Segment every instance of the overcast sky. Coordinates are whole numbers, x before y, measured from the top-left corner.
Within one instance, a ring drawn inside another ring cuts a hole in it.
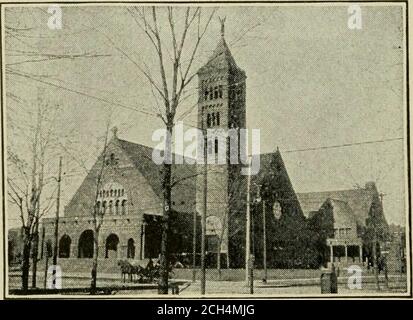
[[[362,186],[369,181],[376,181],[379,191],[384,193],[385,215],[390,223],[405,224],[405,188],[404,139],[348,146],[353,143],[404,138],[404,40],[403,9],[402,5],[382,6],[362,6],[362,30],[350,30],[347,25],[349,14],[346,5],[322,6],[285,5],[279,6],[244,7],[233,6],[219,9],[207,32],[194,65],[194,71],[204,64],[220,39],[218,16],[226,16],[226,38],[237,64],[247,73],[247,127],[261,129],[261,152],[272,152],[279,146],[296,192],[352,189],[357,184]],[[40,91],[49,102],[61,104],[63,110],[59,124],[62,136],[70,132],[71,140],[78,144],[79,156],[87,160],[90,167],[99,148],[96,139],[103,134],[105,116],[110,108],[113,112],[112,123],[118,127],[120,138],[151,146],[157,145],[151,139],[153,131],[162,126],[161,120],[144,112],[154,113],[155,102],[148,82],[138,69],[115,48],[114,44],[140,64],[144,62],[156,75],[157,63],[149,43],[124,7],[101,6],[102,7],[63,7],[63,30],[49,30],[47,8],[7,8],[5,14],[5,22],[9,27],[28,29],[15,34],[7,33],[5,64],[16,70],[45,77],[32,79],[11,75],[6,78],[5,90],[19,97],[21,101],[6,99],[6,111],[18,117],[26,117]],[[18,53],[23,51],[75,54],[83,53],[103,55],[94,58],[18,63],[29,58]],[[196,124],[196,80],[178,114],[192,111],[182,119],[188,126]],[[64,181],[63,203],[67,203],[84,177],[84,172],[79,169]],[[25,148],[26,140],[9,129],[8,143],[15,148]],[[8,226],[18,226],[17,216],[11,213]],[[66,171],[74,170],[75,164],[67,160]],[[342,147],[302,151],[297,150],[346,145]],[[162,31],[167,31],[166,19],[160,19]],[[54,85],[42,83],[34,79],[41,79]],[[206,8],[205,15],[212,9]]]

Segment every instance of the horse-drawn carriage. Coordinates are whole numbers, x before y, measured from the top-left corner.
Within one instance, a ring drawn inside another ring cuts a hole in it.
[[[121,274],[121,278],[124,283],[127,280],[131,282],[144,283],[154,283],[158,282],[160,275],[160,264],[153,264],[151,259],[145,267],[142,266],[137,262],[125,260],[118,260],[118,266],[120,266]],[[172,268],[170,268],[169,272],[172,273]]]

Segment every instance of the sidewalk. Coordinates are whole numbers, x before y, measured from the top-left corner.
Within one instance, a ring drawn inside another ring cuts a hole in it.
[[[254,280],[254,293],[264,295],[294,295],[299,294],[309,295],[320,294],[320,278],[298,278],[296,279],[269,279],[266,284],[259,280]],[[156,290],[143,290],[146,286],[151,287],[155,284],[142,284],[130,282],[122,282],[120,274],[110,273],[99,273],[97,283],[99,287],[115,287],[129,289],[120,291],[116,294],[156,294]],[[206,294],[227,295],[249,294],[249,288],[244,281],[216,281],[208,280],[206,283]],[[374,275],[368,275],[363,277],[362,284],[362,290],[350,290],[347,285],[348,281],[348,276],[342,276],[338,278],[338,293],[343,294],[352,295],[361,293],[377,293]],[[90,284],[90,274],[86,273],[65,273],[62,279],[62,286],[65,288],[88,287]],[[389,275],[389,288],[378,293],[383,293],[406,292],[407,284],[406,276],[394,275]],[[170,279],[172,281],[185,283],[180,286],[180,295],[187,296],[200,295],[200,281],[193,282],[187,279]],[[20,288],[20,273],[14,272],[9,275],[9,284],[10,288]],[[44,282],[44,273],[38,274],[38,281],[39,287],[42,287]],[[380,285],[384,290],[384,275],[379,276]]]

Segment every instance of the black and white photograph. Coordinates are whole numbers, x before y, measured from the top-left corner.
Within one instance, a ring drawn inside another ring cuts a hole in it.
[[[209,298],[411,298],[410,134],[408,68],[408,5],[407,1],[381,2],[167,2],[33,2],[9,3],[1,3],[1,24],[2,216],[2,298],[88,298],[149,299],[167,297],[171,299]],[[245,306],[228,312],[248,314],[249,309]]]

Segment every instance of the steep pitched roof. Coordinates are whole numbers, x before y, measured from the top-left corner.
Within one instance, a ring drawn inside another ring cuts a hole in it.
[[[278,198],[281,202],[293,204],[299,211],[301,215],[303,214],[300,205],[287,171],[286,167],[279,150],[277,148],[277,151],[260,155],[260,169],[259,173],[251,178],[251,184],[266,185],[270,185],[272,190],[266,190],[271,193],[277,193],[274,198]],[[261,192],[265,193],[267,191],[264,190]],[[253,189],[251,192],[255,192]]]
[[[137,168],[145,178],[152,188],[157,195],[162,195],[162,173],[161,171],[162,167],[153,162],[152,158],[153,148],[136,143],[130,142],[125,140],[117,139],[118,144],[127,154],[133,162]]]
[[[137,168],[145,178],[154,191],[159,197],[163,197],[162,178],[162,166],[155,163],[152,159],[153,148],[121,139],[117,139],[118,145],[126,152]],[[181,180],[181,182],[176,185],[177,192],[180,196],[180,201],[183,201],[187,204],[191,203],[191,205],[196,197],[196,166],[187,164],[172,164],[172,177],[173,181]],[[176,157],[173,154],[173,159]]]
[[[217,69],[239,69],[236,64],[236,63],[226,42],[224,37],[221,38],[219,42],[212,55],[204,66],[199,69],[198,73],[202,73]]]
[[[319,210],[323,203],[329,198],[346,202],[353,212],[357,222],[363,226],[365,225],[373,198],[373,196],[377,191],[376,187],[372,183],[368,183],[365,188],[346,190],[301,193],[297,193],[297,195],[304,213],[308,217],[311,212]]]

